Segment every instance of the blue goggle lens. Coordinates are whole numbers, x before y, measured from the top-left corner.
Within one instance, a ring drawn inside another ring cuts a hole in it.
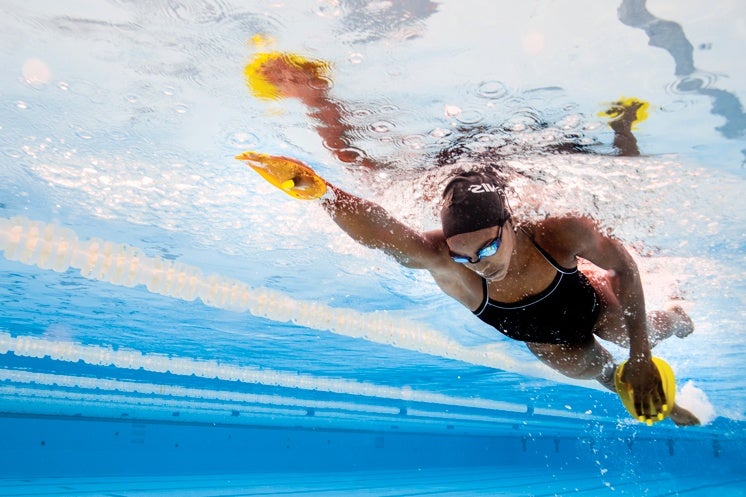
[[[465,256],[455,254],[451,254],[451,259],[458,263],[465,264],[469,263],[474,264],[478,263],[482,258],[489,257],[495,254],[498,250],[502,241],[499,236],[491,242],[479,250],[476,255],[477,255],[476,260],[470,258]]]

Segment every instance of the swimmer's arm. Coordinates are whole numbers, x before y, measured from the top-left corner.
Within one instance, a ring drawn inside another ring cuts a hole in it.
[[[563,225],[557,232],[571,255],[585,259],[599,267],[608,271],[612,285],[612,289],[624,311],[625,323],[630,342],[630,358],[632,362],[642,361],[647,362],[651,360],[651,351],[648,337],[644,293],[637,265],[630,254],[619,241],[601,232],[595,221],[585,217],[571,217],[560,220]]]
[[[444,260],[442,247],[425,234],[413,230],[396,219],[379,205],[355,196],[327,183],[327,187],[334,194],[325,196],[322,201],[322,205],[335,223],[357,242],[368,247],[381,250],[394,258],[402,265],[409,268],[434,270]]]
[[[334,194],[323,196],[322,204],[336,224],[356,241],[370,248],[378,249],[391,256],[404,267],[428,270],[439,287],[447,294],[471,310],[476,309],[483,299],[481,278],[463,265],[453,262],[441,231],[437,230],[424,233],[417,232],[397,220],[379,205],[355,196],[327,183],[327,188]]]
[[[348,193],[323,179],[312,169],[296,159],[248,151],[236,156],[236,159],[243,161],[271,184],[293,197],[307,200],[320,199],[322,205],[332,219],[350,236],[359,243],[374,249],[379,249],[392,256],[401,264],[407,267],[430,270],[434,275],[441,274],[444,267],[456,265],[450,258],[441,232],[419,233],[398,221],[379,205]]]
[[[593,220],[583,217],[572,217],[559,220],[559,229],[552,230],[559,250],[574,257],[581,257],[610,272],[611,287],[622,308],[624,327],[629,337],[630,345],[630,358],[624,370],[622,379],[631,386],[634,392],[635,406],[638,415],[644,415],[649,409],[644,406],[653,406],[659,413],[666,401],[660,376],[652,360],[652,355],[648,338],[644,295],[638,269],[631,255],[618,241],[607,235],[601,233]]]

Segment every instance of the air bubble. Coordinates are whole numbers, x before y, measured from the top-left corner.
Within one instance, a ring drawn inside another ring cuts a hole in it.
[[[489,133],[479,133],[473,136],[473,140],[476,142],[487,143],[492,142],[494,139],[494,135],[493,135]]]
[[[430,132],[430,136],[434,137],[435,138],[443,138],[450,135],[451,131],[447,129],[440,128],[436,128]]]
[[[414,135],[409,135],[403,138],[402,143],[406,146],[413,150],[420,150],[424,148],[426,144],[426,140],[424,136],[416,134]]]
[[[582,116],[578,114],[575,114],[564,117],[556,123],[557,127],[564,130],[568,130],[577,128],[582,122]]]
[[[468,109],[461,112],[460,115],[456,116],[456,120],[463,124],[472,125],[482,121],[483,117],[480,111],[473,109]]]
[[[499,99],[503,97],[507,94],[507,90],[504,84],[499,81],[492,80],[490,81],[485,81],[479,84],[477,91],[478,96],[483,98],[494,99]]]
[[[369,109],[363,108],[359,108],[361,109],[355,109],[350,112],[353,117],[357,118],[361,118],[369,116],[373,114],[373,111]]]
[[[250,148],[256,147],[260,142],[259,138],[255,135],[251,133],[247,132],[235,132],[228,135],[226,139],[227,143],[232,147],[241,149]]]
[[[373,132],[382,134],[387,133],[392,129],[395,128],[395,124],[388,121],[380,120],[373,123],[368,127]]]
[[[716,82],[717,78],[714,74],[703,72],[698,72],[696,73],[687,75],[677,80],[667,87],[667,90],[671,93],[678,94],[695,93],[710,87]]]
[[[379,112],[382,113],[392,113],[400,111],[399,107],[393,104],[386,104],[379,107]]]
[[[526,100],[520,97],[511,97],[505,100],[505,105],[509,107],[522,107],[526,105]]]
[[[459,115],[462,111],[462,109],[456,105],[446,104],[444,108],[444,115],[447,117],[451,118]]]
[[[112,131],[108,133],[108,134],[111,139],[115,141],[124,141],[128,139],[129,137],[128,133],[121,131]]]

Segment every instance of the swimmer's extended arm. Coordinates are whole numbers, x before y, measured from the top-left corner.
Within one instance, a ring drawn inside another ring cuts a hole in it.
[[[433,270],[443,258],[443,249],[429,237],[412,229],[400,222],[379,205],[348,193],[328,183],[327,186],[334,194],[326,196],[322,199],[322,205],[336,224],[357,242],[368,247],[381,250],[393,257],[405,267]]]
[[[652,361],[652,356],[648,335],[644,294],[637,266],[629,252],[616,240],[601,233],[593,220],[583,217],[571,217],[556,220],[557,225],[552,231],[555,235],[559,245],[564,247],[570,256],[582,257],[599,267],[609,271],[613,291],[623,310],[624,324],[629,337],[630,347],[630,359],[624,373],[624,381],[632,386],[640,415],[645,413],[644,406],[652,404],[659,413],[665,401],[660,376]]]
[[[452,264],[443,245],[437,242],[437,237],[431,237],[413,230],[397,220],[379,205],[348,193],[332,185],[319,176],[309,167],[296,159],[248,151],[236,156],[236,159],[243,161],[266,180],[292,197],[305,200],[321,199],[322,204],[333,220],[356,241],[371,248],[379,249],[392,256],[401,264],[407,267],[432,270],[436,272],[442,264]]]

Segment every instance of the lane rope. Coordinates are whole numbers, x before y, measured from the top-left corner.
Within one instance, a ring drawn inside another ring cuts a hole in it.
[[[537,361],[526,362],[510,356],[504,351],[488,347],[468,347],[421,323],[390,314],[386,311],[360,312],[353,309],[328,306],[322,303],[301,301],[275,290],[264,288],[254,288],[241,281],[218,274],[204,274],[199,268],[181,262],[146,256],[142,250],[134,246],[93,238],[81,241],[72,229],[19,216],[12,218],[0,218],[0,249],[8,260],[59,272],[77,269],[84,278],[126,287],[144,286],[149,292],[187,301],[201,300],[207,306],[238,312],[247,312],[255,316],[278,322],[291,322],[296,325],[464,362],[559,382],[593,388],[591,382],[576,381],[562,376]]]

